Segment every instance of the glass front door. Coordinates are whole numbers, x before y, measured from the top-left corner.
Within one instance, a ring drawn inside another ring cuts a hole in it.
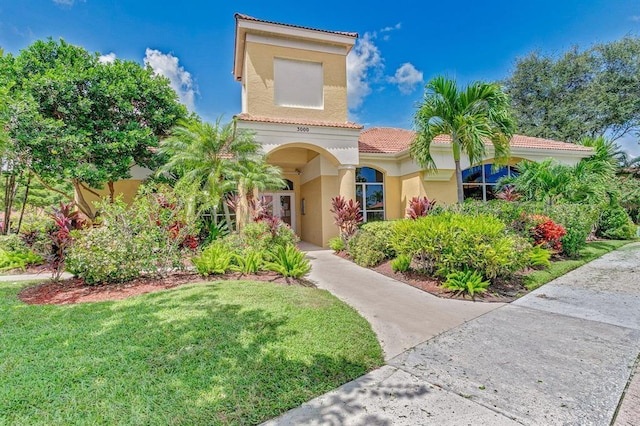
[[[281,193],[263,193],[261,196],[263,199],[267,209],[272,215],[280,218],[283,222],[287,224],[295,231],[295,197],[293,192],[285,192]]]

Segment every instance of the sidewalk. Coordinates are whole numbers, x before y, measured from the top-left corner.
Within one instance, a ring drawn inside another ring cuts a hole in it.
[[[514,424],[537,425],[607,425],[611,423],[640,351],[640,244],[636,243],[619,249],[552,282],[509,305],[495,309],[432,338],[428,333],[416,333],[416,329],[429,328],[436,334],[448,325],[439,322],[439,317],[460,318],[470,315],[465,305],[442,306],[441,312],[427,299],[411,294],[396,296],[395,291],[401,285],[362,268],[360,274],[327,252],[317,251],[309,252],[317,272],[312,278],[360,311],[369,320],[374,319],[373,328],[384,341],[386,355],[392,354],[423,336],[426,341],[389,360],[387,365],[267,422],[266,425],[423,425],[505,425]],[[630,385],[617,417],[619,425],[640,424],[637,411],[638,381],[637,375]],[[393,329],[401,330],[405,323],[411,327],[398,339],[388,332]]]

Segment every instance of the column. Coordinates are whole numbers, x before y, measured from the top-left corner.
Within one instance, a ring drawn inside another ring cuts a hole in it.
[[[356,165],[339,165],[338,168],[338,172],[339,194],[347,200],[352,199],[355,201],[356,194],[355,191],[355,185]]]

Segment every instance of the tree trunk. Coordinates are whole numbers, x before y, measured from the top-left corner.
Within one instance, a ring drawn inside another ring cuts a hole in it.
[[[4,220],[2,230],[2,235],[7,235],[10,229],[11,215],[13,203],[15,195],[16,179],[15,175],[12,173],[7,176],[5,182],[5,194],[4,199],[5,203],[4,216]]]
[[[110,196],[110,203],[113,204],[115,197],[114,181],[108,181],[108,185]]]
[[[239,183],[238,186],[238,202],[236,210],[236,220],[237,230],[240,231],[244,228],[244,226],[247,222],[247,218],[249,211],[247,196],[248,194],[246,189],[243,184]]]
[[[22,206],[18,224],[17,228],[17,232],[19,235],[21,227],[21,226],[23,219],[30,188],[30,185],[32,177],[32,173],[30,171],[29,173],[25,189],[25,193]]]
[[[223,195],[222,201],[222,205],[225,217],[229,231],[234,231],[234,226],[231,219],[231,216],[226,196]]]
[[[72,182],[74,189],[74,200],[81,213],[82,213],[86,216],[91,220],[95,219],[95,215],[87,201],[86,201],[82,192],[82,184],[78,179],[73,179]]]
[[[455,166],[456,182],[457,190],[457,194],[458,204],[462,204],[464,201],[464,195],[462,181],[462,175],[461,171],[460,160],[454,160]]]

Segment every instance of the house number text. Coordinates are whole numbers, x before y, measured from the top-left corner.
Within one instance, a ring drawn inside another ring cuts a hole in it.
[[[309,127],[304,127],[298,126],[297,129],[298,132],[303,132],[308,133],[310,131]]]

